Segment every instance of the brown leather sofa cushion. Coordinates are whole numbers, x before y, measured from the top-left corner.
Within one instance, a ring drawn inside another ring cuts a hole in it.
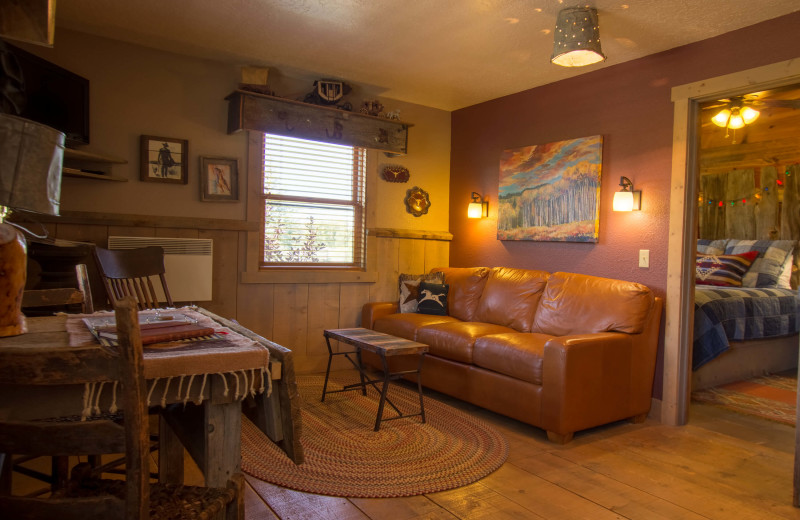
[[[451,322],[429,325],[417,330],[416,341],[429,345],[429,354],[451,360],[466,363],[473,363],[473,346],[477,338],[487,335],[514,332],[513,329],[493,324],[477,322]]]
[[[473,363],[477,366],[515,378],[535,384],[542,385],[542,367],[545,343],[554,336],[536,333],[506,333],[489,335],[478,338],[475,342],[473,349]]]
[[[458,322],[457,319],[447,316],[440,316],[424,314],[410,313],[398,313],[376,319],[373,325],[373,330],[400,337],[414,341],[418,341],[416,337],[417,330],[423,326],[441,323],[454,322]]]
[[[489,274],[490,269],[485,267],[469,268],[435,268],[431,272],[442,272],[445,276],[445,283],[449,285],[448,302],[448,314],[464,321],[475,321],[475,314],[478,304]]]
[[[480,298],[475,318],[478,321],[503,325],[521,332],[530,332],[536,309],[550,273],[543,271],[500,267],[492,269]]]
[[[613,331],[637,334],[642,332],[646,318],[654,303],[654,296],[649,288],[637,283],[572,273],[557,272],[552,274],[542,295],[531,331],[559,336]]]

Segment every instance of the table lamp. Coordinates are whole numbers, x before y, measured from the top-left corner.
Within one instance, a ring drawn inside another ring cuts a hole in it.
[[[12,336],[26,332],[25,318],[21,311],[22,294],[25,286],[27,264],[26,241],[17,226],[5,221],[11,211],[25,211],[54,215],[59,215],[60,187],[65,135],[47,126],[22,118],[0,113],[0,337]]]

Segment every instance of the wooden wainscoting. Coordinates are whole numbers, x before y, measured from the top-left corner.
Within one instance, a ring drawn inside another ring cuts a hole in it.
[[[299,374],[324,371],[328,356],[322,331],[327,328],[340,328],[360,326],[361,306],[368,301],[388,301],[398,299],[398,278],[400,273],[424,273],[433,268],[449,266],[449,245],[452,235],[448,232],[389,229],[369,229],[369,236],[375,243],[377,277],[375,282],[325,283],[243,283],[241,275],[245,268],[247,236],[258,225],[244,221],[103,214],[79,212],[66,212],[61,217],[45,218],[48,229],[53,237],[64,240],[93,243],[103,247],[107,246],[108,236],[135,236],[191,238],[211,238],[214,242],[212,301],[195,303],[221,316],[235,319],[246,327],[294,352],[295,369]],[[103,302],[99,301],[96,308],[103,308]]]
[[[360,326],[361,307],[367,301],[390,301],[398,298],[398,278],[400,273],[424,273],[433,268],[449,265],[449,233],[382,229],[368,231],[376,241],[377,281],[368,283],[264,283],[239,284],[238,293],[237,319],[245,326],[294,351],[295,370],[299,373],[323,372],[329,357],[322,331],[327,328],[343,328]],[[347,368],[346,360],[338,360],[337,368]]]

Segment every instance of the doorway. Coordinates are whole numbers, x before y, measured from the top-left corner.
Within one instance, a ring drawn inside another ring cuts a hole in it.
[[[669,251],[666,305],[664,367],[661,419],[664,424],[681,425],[687,423],[690,395],[691,365],[690,361],[693,319],[694,290],[694,231],[696,224],[695,202],[698,196],[695,177],[697,160],[697,120],[701,103],[756,91],[783,87],[800,82],[800,61],[787,61],[672,88],[672,100],[674,104],[673,153],[671,182],[670,215],[668,246]]]

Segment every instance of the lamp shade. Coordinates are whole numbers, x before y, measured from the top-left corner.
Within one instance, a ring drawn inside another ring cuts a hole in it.
[[[622,191],[614,193],[613,204],[613,211],[632,211],[634,206],[634,196],[632,192],[628,191]]]
[[[483,204],[479,202],[473,202],[468,204],[468,218],[481,218],[483,215]]]
[[[597,11],[593,8],[585,7],[574,7],[561,10],[558,15],[554,35],[554,49],[550,60],[555,64],[570,67],[584,66],[604,61],[607,57],[602,53],[599,35],[599,28]]]
[[[45,125],[22,118],[0,113],[0,205],[8,208],[52,215],[59,215],[61,179],[65,137],[63,133]]]

